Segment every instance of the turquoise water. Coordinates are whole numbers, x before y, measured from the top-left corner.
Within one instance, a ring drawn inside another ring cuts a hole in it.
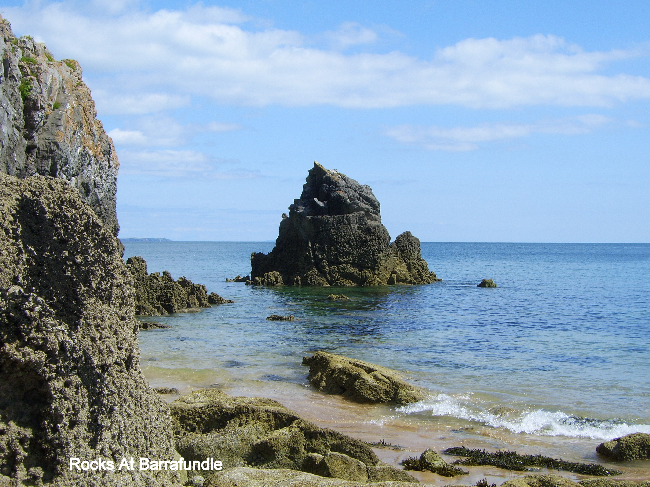
[[[391,417],[398,416],[423,421],[445,418],[524,435],[607,439],[638,431],[650,433],[650,244],[570,244],[422,243],[423,256],[443,282],[425,286],[402,286],[375,288],[260,288],[225,282],[226,278],[250,273],[249,256],[254,251],[270,252],[274,243],[194,242],[126,242],[125,256],[140,255],[146,259],[150,272],[169,270],[175,279],[182,275],[236,302],[196,313],[154,318],[174,328],[141,333],[142,365],[162,369],[224,371],[221,380],[299,384],[306,384],[307,369],[301,365],[301,356],[316,350],[326,350],[397,369],[432,393],[427,400],[390,412]],[[272,314],[294,314],[296,322],[270,322],[264,318]],[[499,287],[493,290],[475,287],[482,278],[493,278]],[[345,293],[351,300],[332,302],[325,298],[330,293]]]

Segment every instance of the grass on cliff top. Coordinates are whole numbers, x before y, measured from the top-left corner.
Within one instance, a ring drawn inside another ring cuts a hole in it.
[[[481,465],[488,465],[510,470],[521,471],[531,470],[526,467],[540,467],[577,473],[586,475],[601,476],[619,475],[623,472],[606,468],[601,465],[570,462],[559,459],[555,459],[540,455],[520,455],[513,451],[499,451],[491,453],[477,449],[469,449],[465,447],[452,447],[443,452],[450,455],[466,457],[466,459],[454,461],[454,464],[470,466]]]

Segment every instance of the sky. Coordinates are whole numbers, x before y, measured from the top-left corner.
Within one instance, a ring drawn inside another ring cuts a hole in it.
[[[364,1],[243,0],[239,1],[49,0],[0,1],[0,13],[11,22],[14,32],[45,43],[56,59],[78,59],[97,106],[98,117],[115,144],[120,162],[117,207],[121,237],[160,237],[175,240],[258,241],[275,240],[282,212],[300,195],[307,173],[316,161],[370,186],[381,204],[382,221],[393,238],[407,229],[423,241],[516,242],[650,242],[650,4],[647,0],[537,1],[456,0]]]

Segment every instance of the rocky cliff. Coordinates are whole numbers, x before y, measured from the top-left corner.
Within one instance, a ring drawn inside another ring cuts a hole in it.
[[[77,191],[61,180],[36,176],[23,180],[0,174],[0,484],[33,485],[49,484],[77,486],[155,485],[175,485],[177,473],[116,469],[122,458],[139,457],[173,460],[175,456],[169,410],[148,386],[139,366],[138,325],[134,315],[134,292],[130,274],[122,260],[118,240],[81,199]],[[78,470],[69,467],[71,458],[89,461],[100,459],[114,462],[115,470]]]
[[[57,61],[43,44],[37,43],[29,36],[15,38],[8,21],[0,17],[0,55],[2,62],[0,73],[0,172],[22,178],[34,175],[51,176],[62,179],[78,190],[83,200],[90,205],[111,232],[116,236],[119,229],[115,210],[116,182],[119,163],[113,144],[96,117],[95,106],[88,88],[83,82],[81,68],[75,60]]]
[[[251,276],[253,284],[273,285],[282,284],[296,285],[341,286],[403,284],[427,284],[437,280],[435,274],[429,271],[426,261],[420,255],[420,241],[409,232],[401,233],[391,245],[388,231],[381,223],[379,203],[370,188],[336,171],[327,169],[315,162],[309,173],[301,195],[289,208],[289,215],[283,215],[275,247],[268,255],[256,253],[251,256],[252,271]]]

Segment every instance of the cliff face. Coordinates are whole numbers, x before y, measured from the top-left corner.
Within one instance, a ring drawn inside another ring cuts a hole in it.
[[[149,389],[140,369],[132,279],[122,259],[117,238],[108,231],[88,205],[81,201],[78,193],[63,181],[36,176],[23,180],[0,174],[0,484],[11,478],[34,486],[54,481],[58,485],[174,485],[175,473],[116,469],[123,456],[173,460],[175,455],[168,407]],[[88,461],[100,458],[115,462],[115,471],[78,471],[69,467],[70,457]]]
[[[71,60],[56,61],[44,45],[37,43],[28,36],[16,38],[12,32],[9,22],[0,17],[0,55],[2,62],[0,73],[0,172],[20,178],[36,175],[51,176],[65,180],[80,193],[82,200],[90,205],[114,236],[119,228],[115,211],[116,195],[116,181],[119,164],[112,141],[105,132],[101,123],[96,117],[95,106],[88,88],[82,81],[82,72],[78,62]]]
[[[391,244],[388,232],[381,222],[380,205],[369,186],[363,185],[339,172],[326,169],[318,163],[314,163],[314,167],[310,170],[300,198],[289,207],[290,213],[283,216],[275,248],[268,255],[256,253],[251,256],[252,270],[251,277],[254,284],[270,285],[274,284],[340,286],[399,284],[427,284],[437,280],[420,254],[420,241],[408,232],[402,234]]]

